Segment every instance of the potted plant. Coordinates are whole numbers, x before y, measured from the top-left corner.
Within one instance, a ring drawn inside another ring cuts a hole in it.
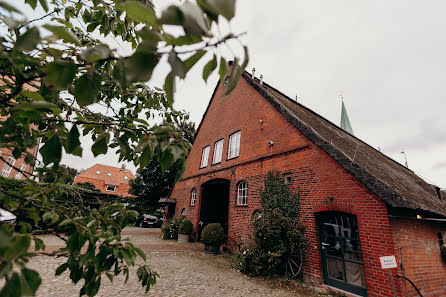
[[[185,220],[181,222],[181,223],[178,230],[178,242],[189,242],[190,240],[190,236],[192,235],[193,231],[193,225],[191,221],[189,220]]]
[[[218,254],[220,249],[220,245],[224,242],[225,238],[224,230],[220,223],[212,223],[205,226],[201,234],[201,240],[205,245],[205,252],[210,254],[214,254],[216,255]]]
[[[177,239],[178,237],[178,230],[180,225],[183,220],[181,218],[177,218],[175,217],[171,219],[162,226],[161,230],[163,234],[162,238],[168,240],[173,239]]]

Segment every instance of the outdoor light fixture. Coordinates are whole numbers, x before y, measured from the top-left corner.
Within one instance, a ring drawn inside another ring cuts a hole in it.
[[[330,196],[328,197],[330,201],[333,201],[334,199],[334,197],[332,196]]]

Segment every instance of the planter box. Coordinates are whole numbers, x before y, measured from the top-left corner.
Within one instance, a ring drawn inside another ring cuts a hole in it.
[[[178,242],[189,242],[189,237],[191,236],[184,234],[178,234]]]
[[[216,255],[218,254],[220,250],[220,246],[213,246],[205,245],[205,253],[210,254]]]

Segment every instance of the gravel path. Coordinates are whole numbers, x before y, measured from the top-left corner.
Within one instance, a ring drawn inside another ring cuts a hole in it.
[[[178,297],[183,296],[197,297],[202,296],[230,296],[251,297],[266,296],[270,297],[277,296],[316,296],[307,292],[301,295],[282,288],[273,289],[266,283],[254,278],[249,278],[230,268],[228,259],[223,256],[214,256],[206,255],[202,252],[203,248],[200,243],[178,243],[174,241],[164,241],[159,238],[159,233],[149,233],[151,229],[127,228],[124,233],[130,236],[135,245],[143,249],[148,255],[148,261],[153,269],[160,274],[157,284],[149,291],[148,296]],[[59,297],[78,296],[81,284],[74,286],[69,278],[68,271],[56,277],[53,271],[65,260],[44,256],[35,257],[28,266],[40,272],[43,281],[37,293],[38,297]],[[124,297],[144,296],[144,290],[139,286],[134,270],[126,285],[123,281],[123,277],[116,277],[112,283],[104,276],[98,296],[109,297],[126,296]],[[52,236],[41,236],[50,249],[60,246],[59,240]]]

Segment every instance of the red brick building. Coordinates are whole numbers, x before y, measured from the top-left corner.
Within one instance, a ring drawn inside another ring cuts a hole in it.
[[[129,181],[135,178],[132,172],[128,169],[99,164],[97,164],[79,174],[75,177],[74,184],[81,183],[90,182],[99,190],[104,193],[111,194],[115,194],[121,196],[133,196],[128,193],[130,189]]]
[[[292,190],[299,191],[301,202],[301,219],[306,227],[307,246],[303,271],[305,280],[330,286],[362,296],[395,296],[388,271],[381,268],[380,257],[395,255],[399,267],[391,270],[397,296],[418,296],[409,283],[401,280],[396,274],[402,274],[414,282],[424,296],[446,296],[446,261],[441,258],[442,233],[446,231],[446,194],[438,188],[425,182],[413,172],[322,117],[245,72],[235,90],[228,97],[222,97],[224,82],[217,85],[197,132],[193,147],[188,157],[183,179],[176,184],[170,196],[170,209],[177,216],[183,215],[193,222],[196,236],[207,222],[221,222],[228,235],[227,245],[232,248],[249,243],[252,226],[252,213],[261,208],[259,191],[269,170],[279,170]]]
[[[25,158],[21,157],[17,159],[12,155],[12,151],[7,148],[0,148],[0,174],[2,177],[6,177],[20,179],[26,178],[30,177],[33,172],[33,167],[25,162]],[[35,148],[28,150],[33,156],[37,157],[37,151],[38,145]]]

